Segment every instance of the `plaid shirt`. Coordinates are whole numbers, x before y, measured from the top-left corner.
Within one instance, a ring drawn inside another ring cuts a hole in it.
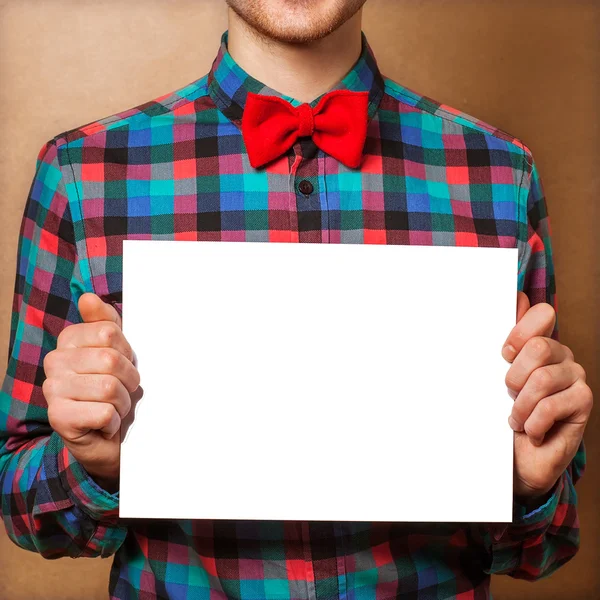
[[[292,600],[489,599],[490,574],[502,573],[531,580],[551,573],[575,554],[579,543],[575,484],[586,464],[583,446],[544,504],[529,513],[515,502],[512,525],[261,521],[119,520],[118,495],[105,492],[89,477],[48,424],[47,405],[41,390],[44,356],[55,347],[58,334],[67,325],[81,321],[76,304],[81,293],[92,292],[121,308],[123,239],[151,239],[437,245],[519,247],[518,287],[534,302],[555,303],[555,287],[548,219],[542,185],[530,149],[511,135],[381,76],[364,35],[362,55],[336,88],[369,92],[368,131],[361,167],[351,170],[316,148],[309,138],[300,139],[285,155],[260,170],[250,167],[239,127],[247,92],[280,95],[245,73],[227,52],[227,31],[209,74],[174,92],[124,112],[57,135],[41,147],[20,230],[8,367],[0,401],[0,477],[4,523],[13,542],[47,558],[115,556],[110,582],[110,598]],[[309,469],[299,483],[303,493],[312,493]]]

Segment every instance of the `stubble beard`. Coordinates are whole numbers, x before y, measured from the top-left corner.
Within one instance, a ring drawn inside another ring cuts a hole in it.
[[[304,44],[324,38],[340,27],[360,9],[366,0],[334,0],[329,6],[328,10],[320,10],[319,4],[323,4],[318,0],[273,0],[250,0],[225,0],[229,7],[253,30],[263,39],[293,44]],[[275,2],[277,9],[271,8]]]

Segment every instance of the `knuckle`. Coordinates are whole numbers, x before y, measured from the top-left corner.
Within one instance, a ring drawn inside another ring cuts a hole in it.
[[[102,387],[102,393],[103,397],[107,398],[111,398],[115,396],[117,391],[118,384],[117,379],[111,376],[103,377],[101,385]]]
[[[134,373],[133,380],[134,382],[135,388],[136,390],[139,386],[141,382],[141,377],[139,372],[137,368],[134,368]]]
[[[58,381],[56,379],[47,377],[42,384],[42,390],[43,394],[46,399],[53,399],[56,394]]]
[[[581,397],[581,402],[583,410],[587,413],[591,412],[594,402],[593,391],[592,393],[591,387],[581,381],[580,385],[581,389],[579,393]]]
[[[100,328],[98,334],[99,339],[101,343],[106,346],[112,346],[117,335],[117,327],[115,323],[105,322]]]
[[[574,370],[574,374],[576,378],[585,382],[586,380],[587,375],[585,370],[583,366],[582,365],[578,363],[574,363],[573,370]]]
[[[138,371],[135,367],[131,367],[133,368],[127,370],[127,374],[125,380],[124,378],[124,383],[127,390],[131,393],[135,391],[139,387],[140,383],[140,376]]]
[[[127,359],[131,362],[133,362],[133,356],[134,356],[132,347],[130,346],[128,342],[126,342],[126,353],[125,355]]]
[[[553,418],[556,412],[556,405],[554,400],[550,397],[545,399],[538,404],[538,413],[545,421]]]
[[[89,408],[77,410],[71,417],[71,425],[69,428],[70,438],[73,439],[82,432],[86,432],[92,429],[93,419]]]
[[[540,391],[543,390],[550,389],[552,385],[555,378],[553,372],[549,368],[545,367],[540,367],[534,371],[531,375],[532,383],[535,388]]]
[[[43,367],[45,372],[48,373],[48,371],[54,368],[56,364],[56,360],[57,356],[56,355],[57,351],[54,350],[47,353],[43,360]]]
[[[96,420],[96,428],[100,429],[107,426],[111,421],[113,417],[114,411],[114,407],[109,404],[102,404],[99,409]]]
[[[132,405],[131,397],[130,397],[128,393],[124,398],[117,411],[123,418],[130,412]]]
[[[57,338],[57,346],[63,346],[68,344],[71,339],[74,325],[69,325],[62,330],[59,334]]]
[[[551,356],[551,346],[549,340],[541,336],[537,336],[530,339],[526,344],[528,352],[530,355],[542,362],[550,358]]]
[[[118,354],[115,350],[111,349],[106,349],[101,351],[101,360],[103,365],[108,372],[113,372],[117,367],[119,362],[119,358]]]
[[[52,428],[58,432],[61,432],[64,428],[65,419],[64,418],[64,412],[62,407],[54,404],[50,404],[48,408],[48,420]]]
[[[588,410],[588,414],[592,410],[594,403],[594,396],[592,391],[590,387],[586,385],[586,405]]]

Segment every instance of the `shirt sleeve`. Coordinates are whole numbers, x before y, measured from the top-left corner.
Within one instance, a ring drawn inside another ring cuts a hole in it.
[[[73,225],[56,141],[45,143],[38,155],[34,177],[29,192],[20,229],[17,253],[17,269],[13,300],[7,370],[0,393],[0,482],[3,520],[9,537],[18,545],[48,558],[87,556],[109,556],[117,550],[125,538],[127,529],[118,525],[118,494],[110,494],[98,486],[71,454],[49,424],[47,405],[42,392],[44,378],[43,359],[56,346],[58,334],[68,325],[81,321],[77,307],[77,299],[84,289],[79,273]]]
[[[539,506],[527,508],[514,501],[512,524],[488,527],[484,536],[490,559],[488,574],[506,574],[519,579],[535,580],[549,575],[576,554],[580,541],[575,484],[582,475],[585,468],[585,448],[582,442],[575,457],[558,480],[548,496],[540,501]],[[541,302],[546,302],[557,308],[550,226],[543,186],[537,166],[530,152],[526,149],[528,178],[526,212],[527,241],[520,246],[518,288],[527,294],[532,305]],[[558,340],[558,320],[551,337]]]

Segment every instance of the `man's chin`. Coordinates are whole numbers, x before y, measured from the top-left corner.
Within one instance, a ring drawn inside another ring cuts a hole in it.
[[[228,4],[246,24],[266,38],[279,42],[294,44],[301,44],[313,42],[326,37],[341,26],[359,10],[366,0],[345,0],[345,2],[334,3],[329,0],[226,0]]]
[[[291,28],[269,27],[259,27],[252,25],[263,36],[277,42],[292,44],[304,44],[313,42],[322,39],[331,33],[336,28],[301,28],[297,27]]]

